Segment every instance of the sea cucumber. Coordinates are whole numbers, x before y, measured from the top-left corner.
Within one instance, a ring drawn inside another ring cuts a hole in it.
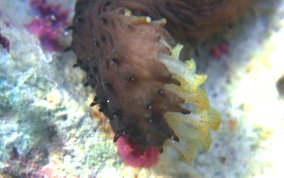
[[[206,38],[223,26],[230,23],[249,7],[250,1],[242,0],[237,1],[233,0],[133,0],[78,0],[75,7],[75,14],[72,25],[68,28],[73,30],[71,48],[78,58],[76,66],[86,71],[89,85],[96,90],[96,97],[91,105],[99,104],[101,110],[110,120],[111,126],[115,134],[114,143],[122,136],[126,136],[132,144],[137,145],[140,149],[157,148],[162,152],[164,145],[172,145],[188,163],[192,161],[196,152],[201,146],[208,150],[210,142],[210,129],[217,130],[220,124],[220,114],[210,107],[206,93],[199,87],[206,79],[206,75],[195,75],[195,62],[191,59],[184,63],[179,61],[178,57],[181,46],[177,44],[176,40],[180,42],[188,42],[194,46],[201,40]],[[174,140],[173,144],[167,140]]]

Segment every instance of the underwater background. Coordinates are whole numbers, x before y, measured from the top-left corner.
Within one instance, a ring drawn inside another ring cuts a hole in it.
[[[164,152],[161,156],[156,166],[152,168],[135,168],[124,164],[117,151],[119,145],[113,143],[113,134],[105,117],[98,111],[98,107],[89,107],[94,97],[94,93],[90,87],[84,85],[86,77],[83,71],[72,66],[77,62],[75,56],[72,52],[62,50],[69,46],[71,41],[71,32],[66,29],[73,19],[75,1],[71,0],[56,1],[52,0],[0,0],[0,164],[0,177],[67,177],[128,178],[159,177],[168,178],[172,177],[213,178],[235,178],[266,177],[281,178],[284,174],[283,164],[284,156],[284,99],[284,0],[258,0],[250,11],[220,37],[213,37],[198,46],[198,55],[194,56],[197,66],[197,73],[205,73],[208,77],[202,87],[207,92],[211,105],[222,114],[222,119],[220,131],[212,133],[212,143],[209,151],[200,151],[191,165],[178,158],[174,151]]]

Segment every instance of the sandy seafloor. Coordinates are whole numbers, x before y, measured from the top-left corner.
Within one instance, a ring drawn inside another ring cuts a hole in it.
[[[0,177],[88,177],[109,178],[160,177],[227,178],[235,178],[268,177],[279,178],[284,177],[283,161],[284,157],[284,101],[283,97],[284,87],[277,89],[277,82],[284,74],[284,1],[260,0],[252,11],[230,29],[223,37],[229,44],[229,53],[224,55],[219,59],[213,59],[209,49],[219,39],[213,39],[201,45],[199,51],[199,56],[195,56],[198,72],[207,74],[208,78],[203,87],[208,93],[211,103],[222,115],[222,125],[220,130],[212,135],[212,145],[208,152],[200,152],[192,164],[188,164],[164,153],[158,166],[151,169],[136,169],[125,166],[118,156],[110,134],[103,132],[97,119],[91,116],[90,104],[94,95],[93,91],[88,87],[83,87],[84,74],[80,69],[71,67],[75,62],[75,55],[71,52],[47,52],[42,49],[37,38],[23,27],[34,18],[27,0],[0,0],[0,33],[10,40],[11,48],[9,52],[0,45]],[[61,44],[67,46],[70,41],[70,34],[63,34]],[[63,0],[64,8],[73,8],[74,2],[70,0]],[[74,14],[70,13],[69,21]]]

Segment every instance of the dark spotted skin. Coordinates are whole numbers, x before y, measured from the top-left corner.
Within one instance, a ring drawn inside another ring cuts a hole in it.
[[[166,139],[172,139],[178,141],[178,138],[174,132],[163,117],[164,113],[168,111],[189,113],[179,106],[184,101],[176,95],[170,92],[165,90],[164,85],[172,83],[179,84],[171,75],[167,69],[159,60],[159,54],[165,54],[170,55],[170,50],[164,45],[159,42],[163,38],[169,45],[174,45],[175,43],[171,36],[179,40],[185,40],[194,44],[201,38],[206,37],[217,29],[220,25],[224,25],[236,17],[236,14],[231,14],[223,7],[228,7],[233,8],[232,4],[239,8],[244,9],[247,5],[244,0],[240,0],[240,3],[232,0],[152,0],[78,0],[75,9],[75,14],[72,25],[73,33],[73,39],[71,47],[74,51],[78,59],[76,65],[81,67],[87,74],[88,84],[96,90],[96,96],[92,105],[99,104],[101,110],[110,120],[111,127],[115,133],[114,142],[122,135],[127,135],[131,140],[135,144],[142,148],[151,147],[156,147],[161,148]],[[143,20],[136,18],[139,16],[149,16],[152,20],[158,20],[164,17],[169,21],[165,26],[153,23],[148,23]],[[124,15],[126,9],[131,10],[132,16],[129,17]],[[223,17],[219,13],[223,13],[227,17]],[[207,29],[211,26],[211,30]]]

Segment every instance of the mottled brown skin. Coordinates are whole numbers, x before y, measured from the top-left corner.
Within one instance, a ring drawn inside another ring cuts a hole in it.
[[[217,32],[222,28],[229,25],[242,15],[252,4],[252,0],[176,0],[170,1],[165,1],[163,6],[158,5],[157,3],[156,8],[161,12],[162,16],[166,17],[169,22],[166,27],[173,36],[177,39],[181,41],[186,41],[195,46],[199,41],[200,42],[211,36],[213,33]]]
[[[72,26],[74,30],[73,35],[72,47],[78,58],[78,65],[87,72],[88,78],[88,82],[96,91],[96,97],[92,105],[99,104],[102,112],[109,117],[111,126],[115,134],[114,142],[122,135],[127,135],[134,143],[142,148],[151,147],[156,147],[161,148],[166,139],[172,139],[178,141],[178,139],[174,132],[163,117],[164,113],[168,111],[181,112],[190,112],[184,110],[179,106],[184,101],[176,95],[164,89],[165,84],[174,83],[178,84],[171,76],[168,70],[158,59],[160,54],[165,54],[170,55],[170,50],[159,42],[162,38],[173,46],[175,43],[171,36],[181,41],[187,41],[193,44],[215,32],[219,27],[229,23],[237,17],[239,13],[248,7],[247,1],[243,0],[167,0],[89,0],[78,0],[75,9],[75,14]],[[153,23],[147,23],[134,17],[135,16],[149,16],[154,20],[158,20],[164,17],[169,21],[165,26]],[[126,9],[131,10],[133,16],[127,18],[124,14]]]
[[[118,7],[130,9],[134,15],[149,15],[153,20],[157,19],[166,18],[168,22],[165,27],[175,39],[182,41],[186,41],[192,44],[196,44],[200,41],[205,39],[225,26],[229,25],[242,15],[252,4],[252,0],[90,0],[92,4],[100,4],[100,13],[118,8]],[[85,0],[80,0],[80,2],[88,2]]]

